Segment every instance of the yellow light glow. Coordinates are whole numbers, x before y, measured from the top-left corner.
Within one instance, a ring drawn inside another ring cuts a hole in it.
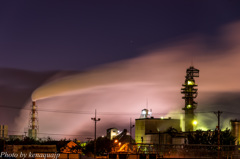
[[[193,120],[192,124],[195,126],[198,124],[197,120]]]
[[[189,110],[192,106],[191,105],[187,105],[187,107]]]
[[[209,130],[209,128],[202,126],[201,126],[196,129],[199,129],[205,131]],[[211,131],[213,131],[212,129]]]
[[[194,82],[192,81],[188,81],[188,85],[194,85]]]
[[[119,142],[117,141],[119,140],[114,140],[115,143]]]

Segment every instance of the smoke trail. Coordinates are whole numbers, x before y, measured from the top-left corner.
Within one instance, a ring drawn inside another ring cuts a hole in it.
[[[240,75],[240,64],[238,60],[240,57],[240,47],[239,43],[240,39],[239,33],[240,23],[235,23],[220,29],[218,36],[209,38],[204,36],[185,39],[154,50],[152,49],[144,55],[139,57],[102,66],[85,72],[55,80],[36,89],[32,96],[32,100],[37,100],[37,104],[42,108],[47,108],[56,110],[90,111],[93,113],[83,114],[53,113],[51,112],[39,112],[40,124],[40,131],[45,132],[61,132],[67,134],[81,134],[86,133],[92,135],[93,125],[91,118],[96,107],[102,120],[98,124],[98,135],[105,134],[106,128],[122,125],[122,128],[128,128],[129,118],[138,118],[140,113],[141,109],[146,107],[146,98],[149,102],[148,108],[152,108],[154,113],[163,115],[173,116],[172,112],[181,113],[184,102],[181,98],[180,90],[183,83],[186,69],[191,63],[191,59],[193,59],[194,66],[200,70],[200,78],[195,80],[199,87],[199,96],[196,100],[199,104],[198,111],[206,111],[224,109],[226,106],[220,107],[213,105],[218,105],[219,94],[231,92],[233,96],[239,97],[240,87],[239,83]],[[199,124],[199,129],[204,127],[214,129],[216,125],[217,121],[212,114],[198,114]],[[233,105],[236,101],[228,101],[226,105]],[[238,107],[234,107],[235,111],[239,111]],[[18,125],[21,128],[25,123]],[[179,119],[181,114],[176,114]]]

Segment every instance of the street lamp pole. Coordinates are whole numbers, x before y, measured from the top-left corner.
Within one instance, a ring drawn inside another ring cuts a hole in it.
[[[95,111],[95,117],[90,119],[93,120],[95,123],[95,134],[94,147],[94,158],[96,158],[96,125],[99,120],[100,122],[100,118],[97,118],[96,115],[96,108]]]
[[[220,117],[222,113],[221,111],[217,111],[219,112],[215,112],[213,113],[217,116],[218,120],[218,127],[217,125],[218,131],[218,159],[220,158]]]
[[[132,141],[132,136],[131,138],[132,134],[132,128],[136,125],[132,125],[131,121],[131,117],[130,120],[130,136],[129,149],[131,147]]]

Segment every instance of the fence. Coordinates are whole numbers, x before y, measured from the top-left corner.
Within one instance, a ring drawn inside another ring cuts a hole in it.
[[[124,152],[119,152],[111,153],[107,156],[97,157],[99,159],[149,159],[172,158],[206,158],[204,159],[211,158],[218,158],[218,156],[222,159],[235,159],[239,158],[240,159],[239,146],[231,145],[223,145],[219,146],[215,145],[189,145],[185,144],[181,145],[160,145],[141,144],[137,145],[133,145],[134,149],[134,151]],[[47,152],[45,153],[41,152],[43,153],[38,152],[40,153],[34,153],[34,156],[26,156],[25,159],[27,158],[36,159],[93,159],[91,158],[80,154],[58,153],[51,153]]]
[[[229,158],[238,157],[240,158],[239,150],[239,146],[231,145],[223,145],[219,146],[215,145],[189,145],[185,144],[171,145],[148,145],[140,144],[142,145],[138,145],[138,148],[136,154],[156,154],[158,158],[215,158],[219,156],[219,157],[224,158]]]

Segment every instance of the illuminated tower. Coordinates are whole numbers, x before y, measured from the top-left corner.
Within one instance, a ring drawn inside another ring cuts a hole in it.
[[[192,66],[191,66],[186,70],[185,83],[181,86],[183,86],[181,93],[185,95],[182,97],[185,101],[185,106],[183,109],[185,112],[185,131],[193,131],[194,111],[197,106],[197,102],[194,101],[194,98],[196,98],[198,93],[197,92],[196,86],[198,86],[195,83],[194,77],[199,77],[199,70],[195,68]]]
[[[38,120],[37,115],[38,117],[37,112],[37,106],[35,101],[32,101],[32,108],[30,114],[30,120],[29,124],[28,137],[32,138],[36,140],[37,138],[38,124]]]

